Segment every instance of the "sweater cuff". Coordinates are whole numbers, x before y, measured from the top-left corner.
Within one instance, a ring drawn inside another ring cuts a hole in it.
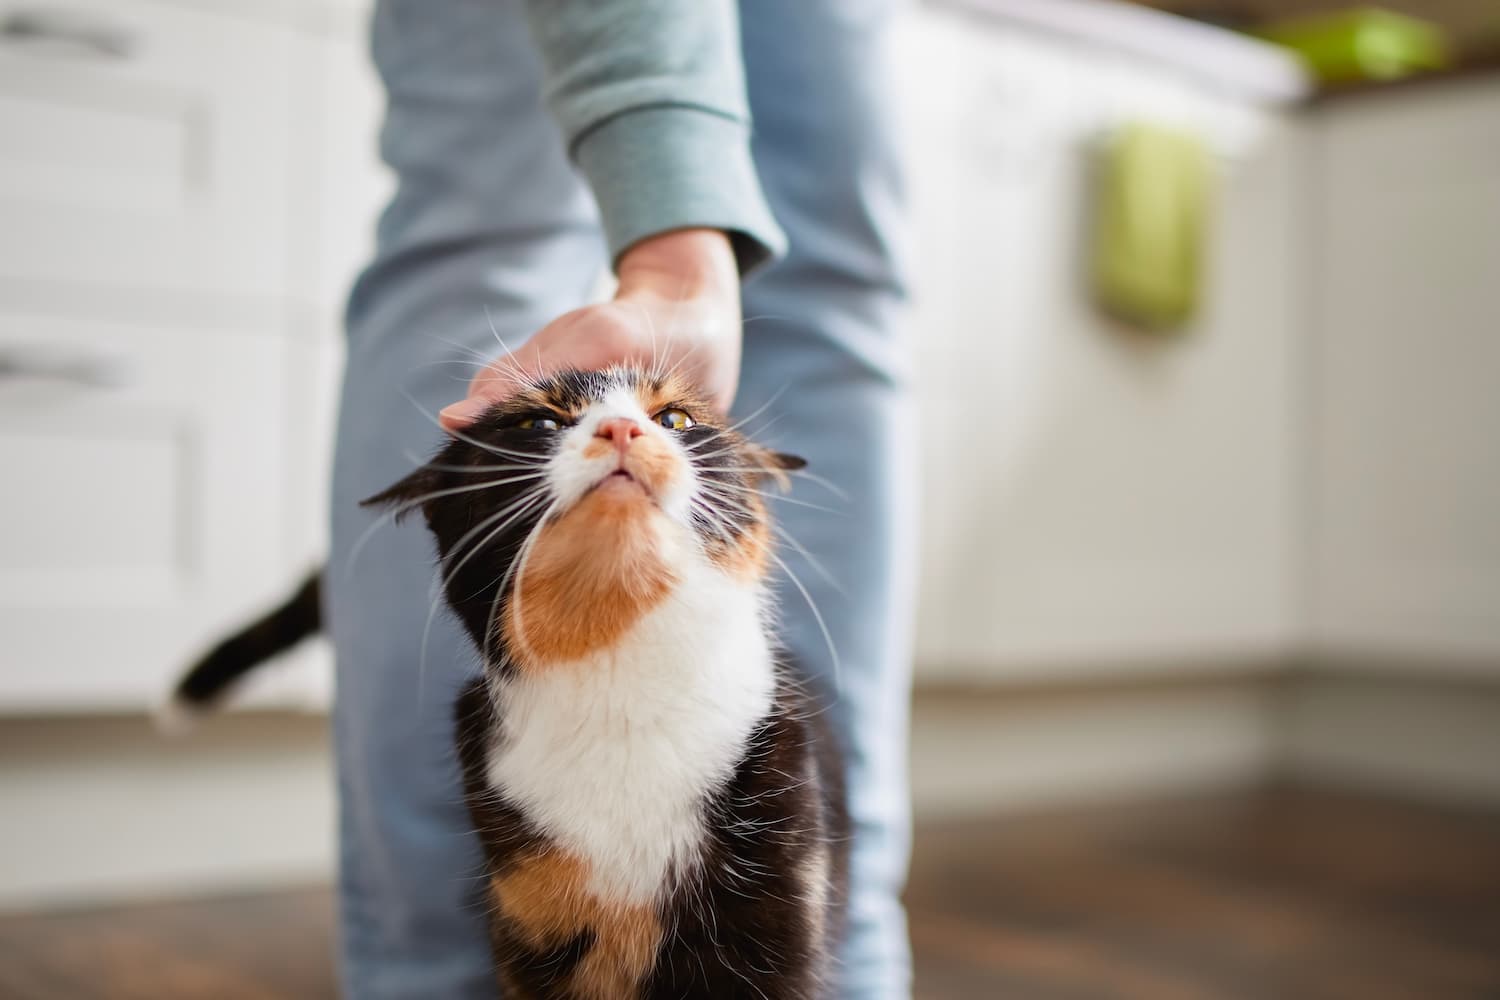
[[[688,228],[718,229],[729,235],[742,276],[785,252],[785,237],[772,216],[758,181],[750,153],[748,126],[742,121],[689,105],[657,105],[627,111],[610,118],[584,133],[575,143],[573,155],[596,197],[613,264],[632,244],[661,233]]]

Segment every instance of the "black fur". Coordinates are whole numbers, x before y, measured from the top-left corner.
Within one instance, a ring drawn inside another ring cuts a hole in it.
[[[174,700],[198,707],[212,705],[226,694],[236,681],[262,662],[282,653],[319,632],[322,626],[320,604],[321,572],[313,572],[287,601],[241,631],[223,640],[193,665],[179,681],[173,693]]]
[[[848,827],[842,769],[823,715],[798,692],[782,684],[772,712],[758,727],[734,776],[707,805],[710,833],[691,883],[674,893],[668,908],[669,934],[642,995],[656,1000],[683,998],[810,998],[824,995],[831,979],[830,951],[842,938],[848,879]],[[830,844],[825,940],[817,941],[805,908],[793,904],[805,890],[798,870],[821,844]]]

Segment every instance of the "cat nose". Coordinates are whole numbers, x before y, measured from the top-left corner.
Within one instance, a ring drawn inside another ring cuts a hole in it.
[[[633,439],[644,434],[644,429],[635,421],[629,418],[619,417],[603,420],[597,428],[595,436],[613,441],[621,456],[627,452]]]

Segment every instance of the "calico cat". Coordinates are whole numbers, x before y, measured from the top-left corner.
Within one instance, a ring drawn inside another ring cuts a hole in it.
[[[846,894],[848,829],[836,746],[802,679],[776,646],[768,580],[773,530],[759,487],[785,483],[802,461],[758,446],[718,420],[700,396],[675,377],[618,367],[597,373],[569,372],[527,385],[448,443],[434,459],[368,502],[400,516],[420,507],[437,544],[445,599],[479,651],[484,671],[458,699],[456,741],[468,806],[486,858],[489,926],[499,985],[505,997],[605,1000],[636,998],[813,998],[829,990],[833,949],[841,935]],[[208,704],[262,652],[273,652],[316,627],[316,580],[285,606],[207,656],[176,688],[179,704]]]

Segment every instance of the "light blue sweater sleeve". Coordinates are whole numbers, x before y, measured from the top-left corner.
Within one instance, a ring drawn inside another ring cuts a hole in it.
[[[571,155],[594,192],[613,261],[633,243],[655,234],[688,227],[716,228],[729,233],[742,274],[784,251],[785,240],[765,201],[750,153],[750,125],[734,0],[526,0],[528,20],[545,65],[547,105],[565,133]]]

